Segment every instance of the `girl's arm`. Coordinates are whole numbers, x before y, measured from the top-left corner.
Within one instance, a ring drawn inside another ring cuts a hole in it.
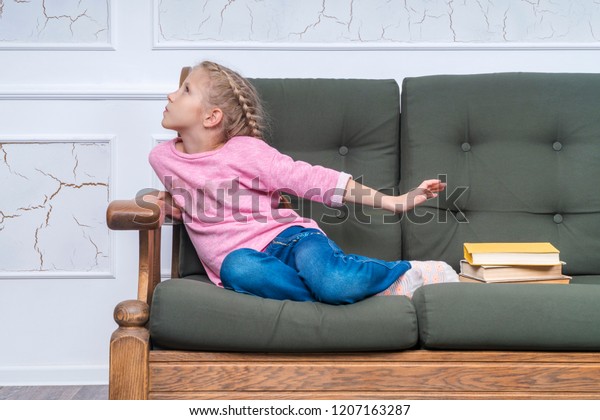
[[[398,196],[392,196],[384,194],[350,179],[346,187],[344,194],[344,201],[346,202],[362,204],[377,208],[381,208],[396,213],[407,211],[421,204],[431,198],[437,197],[438,193],[445,189],[446,184],[437,179],[424,180],[418,187],[405,194]]]

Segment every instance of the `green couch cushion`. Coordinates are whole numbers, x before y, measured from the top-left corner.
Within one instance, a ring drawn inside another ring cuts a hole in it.
[[[411,301],[405,297],[373,297],[351,305],[332,306],[320,303],[270,300],[225,290],[203,281],[188,279],[173,279],[161,283],[155,290],[149,326],[154,347],[184,350],[282,352],[315,352],[399,350],[414,347],[418,340],[416,313]]]
[[[415,292],[413,302],[417,310],[421,342],[424,347],[430,349],[501,350],[552,350],[571,351],[600,350],[600,287],[587,285],[468,284],[456,283],[424,286]]]
[[[600,177],[600,74],[504,73],[494,74],[416,77],[404,79],[402,94],[401,178],[404,188],[413,188],[423,179],[441,175],[447,178],[448,189],[438,200],[432,200],[404,218],[402,230],[403,258],[408,259],[440,259],[448,262],[457,270],[464,242],[550,242],[561,251],[561,258],[567,263],[563,271],[570,275],[600,275],[600,197],[594,184]]]
[[[582,275],[584,276],[573,276],[571,280],[570,279],[570,284],[581,284],[596,285],[600,286],[600,275],[586,275],[588,276]]]

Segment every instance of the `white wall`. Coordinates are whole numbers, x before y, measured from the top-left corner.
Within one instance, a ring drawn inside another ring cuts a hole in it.
[[[250,77],[274,77],[395,78],[400,82],[404,77],[443,73],[452,74],[515,71],[565,72],[596,72],[600,63],[600,4],[587,1],[502,1],[468,0],[454,1],[314,0],[303,2],[271,0],[152,1],[146,0],[31,1],[27,3],[0,0],[0,264],[0,385],[77,383],[107,383],[108,341],[113,330],[112,311],[117,302],[136,296],[137,236],[128,232],[109,232],[104,225],[104,210],[111,199],[132,197],[138,190],[155,183],[146,156],[156,141],[173,136],[159,126],[166,93],[176,88],[180,68],[208,58],[223,63]]]

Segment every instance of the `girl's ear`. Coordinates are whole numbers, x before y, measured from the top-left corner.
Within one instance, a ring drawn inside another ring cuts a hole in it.
[[[207,128],[213,128],[217,126],[222,122],[223,118],[223,113],[221,109],[219,108],[212,108],[206,115],[204,121],[204,127]]]

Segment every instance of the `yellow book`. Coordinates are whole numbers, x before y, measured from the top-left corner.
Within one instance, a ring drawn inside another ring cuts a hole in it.
[[[523,242],[519,243],[464,243],[464,257],[471,265],[551,265],[560,264],[559,251],[551,244],[546,242],[526,243]]]

